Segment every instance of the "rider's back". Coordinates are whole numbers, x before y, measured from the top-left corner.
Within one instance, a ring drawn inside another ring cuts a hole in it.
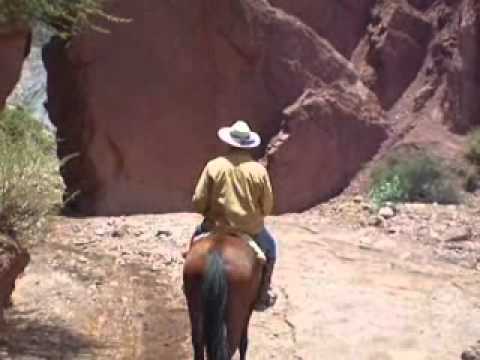
[[[202,175],[203,179],[199,184],[195,193],[194,201],[199,209],[205,216],[209,224],[217,229],[234,230],[241,231],[253,235],[258,234],[264,227],[264,217],[270,213],[272,206],[272,190],[266,169],[260,164],[252,159],[248,153],[240,151],[235,151],[225,156],[219,157],[209,162]]]

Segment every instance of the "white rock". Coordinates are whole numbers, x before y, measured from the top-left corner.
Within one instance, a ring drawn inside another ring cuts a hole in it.
[[[382,207],[379,211],[379,216],[385,219],[387,219],[391,218],[395,216],[395,211],[392,207],[388,206],[384,206],[386,207]]]
[[[95,232],[96,235],[99,236],[104,236],[106,233],[107,232],[103,229],[97,229]]]
[[[362,203],[363,201],[363,196],[359,195],[358,195],[354,197],[353,200],[356,203]]]
[[[371,216],[368,220],[368,225],[371,226],[378,226],[382,225],[382,218],[378,216]]]
[[[442,236],[442,240],[445,242],[458,242],[467,241],[471,239],[472,234],[472,230],[468,227],[463,226],[459,226],[457,227],[453,227],[448,229]]]

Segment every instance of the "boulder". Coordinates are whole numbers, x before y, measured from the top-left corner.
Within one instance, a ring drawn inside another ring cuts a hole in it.
[[[393,207],[387,206],[383,206],[385,207],[380,208],[378,214],[378,215],[384,219],[389,219],[394,217],[395,215],[395,210]]]
[[[62,171],[69,195],[78,194],[71,202],[73,209],[92,214],[127,214],[143,212],[165,212],[189,210],[194,186],[204,164],[225,149],[216,138],[217,128],[245,118],[265,141],[256,156],[262,157],[269,140],[286,129],[298,129],[270,160],[273,180],[279,192],[290,191],[286,184],[294,184],[299,196],[290,202],[280,199],[280,208],[285,211],[298,210],[337,193],[372,154],[386,134],[382,127],[363,120],[357,113],[368,103],[377,104],[377,100],[359,81],[353,66],[323,38],[296,18],[260,0],[226,0],[174,1],[143,0],[138,2],[118,0],[109,11],[134,20],[127,24],[110,24],[111,32],[108,36],[91,31],[71,40],[67,46],[56,38],[43,50],[48,72],[48,113],[57,127],[60,157],[72,156]],[[312,106],[303,104],[308,89],[313,89]],[[341,81],[348,95],[331,87]],[[299,152],[303,158],[297,161],[292,157]],[[296,104],[286,112],[286,119],[282,114],[290,104]],[[280,180],[287,170],[290,180]],[[318,107],[328,105],[328,113]],[[306,127],[300,126],[307,117]],[[275,164],[289,164],[287,168]],[[354,105],[347,104],[353,98]]]
[[[20,78],[23,62],[25,58],[29,54],[31,38],[30,33],[26,28],[7,28],[0,27],[0,67],[1,71],[0,78],[0,110],[4,108],[6,100]]]
[[[349,58],[363,36],[370,19],[370,13],[376,1],[374,0],[351,0],[343,1],[321,0],[270,0],[270,3],[297,17],[303,22],[309,26],[321,36],[328,40],[336,49],[346,57]]]
[[[360,83],[355,86],[348,87],[343,84],[316,90],[309,90],[283,113],[285,117],[280,133],[271,141],[266,158],[272,179],[273,186],[277,196],[276,207],[279,212],[300,211],[338,194],[348,183],[365,162],[371,159],[387,136],[386,128],[381,121],[382,111],[368,90]]]
[[[0,323],[3,318],[3,310],[11,305],[11,296],[15,286],[15,282],[19,275],[22,273],[29,262],[30,258],[29,254],[15,241],[7,238],[0,235]]]
[[[460,242],[469,241],[472,237],[472,230],[470,227],[458,225],[452,228],[447,229],[446,231],[442,232],[441,237],[441,241],[446,242]]]

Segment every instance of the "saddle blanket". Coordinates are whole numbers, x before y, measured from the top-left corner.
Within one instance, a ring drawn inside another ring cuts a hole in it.
[[[265,263],[267,259],[266,258],[265,254],[261,248],[252,236],[249,235],[244,233],[235,233],[237,234],[232,234],[244,240],[245,240],[252,249],[254,252],[257,258],[261,263]],[[204,233],[194,238],[194,241],[196,241],[209,236],[212,234],[208,232],[209,233]]]

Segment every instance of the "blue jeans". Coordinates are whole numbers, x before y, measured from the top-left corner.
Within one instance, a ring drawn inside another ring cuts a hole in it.
[[[275,239],[268,230],[264,227],[262,231],[254,237],[254,239],[260,247],[265,254],[268,262],[275,263],[277,258],[277,243]],[[198,226],[197,226],[192,237],[196,237],[209,231],[204,221]]]

